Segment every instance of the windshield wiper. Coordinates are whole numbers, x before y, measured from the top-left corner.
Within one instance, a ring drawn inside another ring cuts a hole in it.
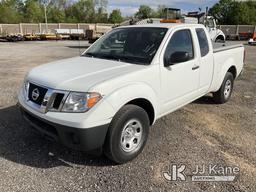
[[[103,55],[98,55],[98,57],[104,59],[115,60],[120,61],[120,57],[119,57],[115,55],[109,55],[101,54]]]
[[[86,55],[82,55],[85,56],[94,58],[98,58],[112,60],[116,60],[120,61],[120,58],[118,56],[112,55],[103,54],[89,53],[84,54]]]
[[[95,57],[97,55],[89,52],[87,53],[86,53],[83,55],[81,56],[91,57]]]
[[[142,60],[146,58],[141,57],[137,57],[121,55],[120,56],[114,55],[101,54],[91,53],[85,53],[87,54],[83,55],[84,56],[95,58],[105,59],[109,60],[113,60],[123,62],[137,64],[142,65],[146,65],[149,63],[140,61],[137,60]]]
[[[140,58],[140,60],[144,60],[146,58],[140,57],[128,56],[122,55],[121,57],[121,61],[127,62],[135,64],[144,65],[148,65],[148,63],[146,62],[138,61]]]

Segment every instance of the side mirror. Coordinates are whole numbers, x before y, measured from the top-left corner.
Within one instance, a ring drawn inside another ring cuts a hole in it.
[[[174,52],[171,56],[170,58],[165,61],[165,67],[169,67],[169,66],[177,63],[181,63],[184,62],[189,61],[190,57],[188,52]]]

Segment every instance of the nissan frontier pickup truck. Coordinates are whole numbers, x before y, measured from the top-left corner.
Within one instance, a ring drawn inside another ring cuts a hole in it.
[[[242,71],[244,63],[244,49],[243,45],[213,44],[205,27],[199,24],[147,24],[133,26],[119,27],[114,29],[103,36],[87,49],[81,56],[57,61],[36,67],[28,73],[18,94],[18,102],[23,115],[33,126],[37,130],[48,138],[55,140],[74,150],[103,152],[109,158],[118,164],[126,163],[139,155],[142,151],[146,143],[151,127],[156,120],[211,92],[216,103],[223,104],[230,99],[233,89],[234,81]]]

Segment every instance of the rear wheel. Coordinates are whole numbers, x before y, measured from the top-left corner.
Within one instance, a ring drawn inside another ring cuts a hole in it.
[[[233,89],[234,79],[233,74],[229,72],[227,72],[227,73],[222,84],[220,88],[217,92],[213,93],[213,97],[215,102],[219,104],[222,104],[228,102],[231,97]]]
[[[142,151],[146,143],[149,131],[150,122],[147,114],[145,110],[135,105],[127,105],[120,109],[114,117],[110,125],[109,129],[104,146],[104,151],[107,157],[108,157],[115,162],[119,164],[125,163],[137,157]]]

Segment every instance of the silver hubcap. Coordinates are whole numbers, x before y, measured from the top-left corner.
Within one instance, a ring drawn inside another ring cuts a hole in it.
[[[224,95],[226,99],[230,96],[232,88],[232,82],[229,80],[227,80],[225,84]]]
[[[135,150],[140,145],[142,138],[143,129],[141,124],[138,120],[134,119],[133,119],[129,121],[125,124],[125,125],[122,132],[121,137],[121,141],[120,141],[122,149],[126,152],[130,152]]]

